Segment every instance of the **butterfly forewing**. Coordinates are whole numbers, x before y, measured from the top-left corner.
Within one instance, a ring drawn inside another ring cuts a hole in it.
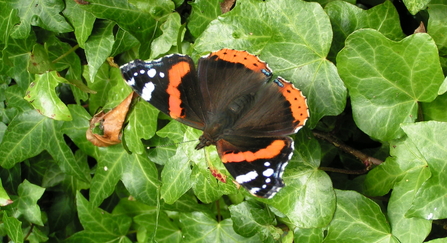
[[[121,67],[122,74],[126,81],[133,89],[137,93],[145,100],[150,103],[158,109],[175,119],[180,121],[185,124],[202,130],[204,126],[203,110],[202,106],[203,102],[200,91],[197,76],[193,62],[190,57],[174,54],[162,58],[157,60],[149,61],[136,60]]]

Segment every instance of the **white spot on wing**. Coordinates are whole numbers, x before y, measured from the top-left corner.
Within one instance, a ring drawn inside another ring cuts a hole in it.
[[[254,187],[250,189],[250,193],[255,194],[261,190],[262,189],[258,187]]]
[[[147,74],[150,78],[154,78],[156,74],[156,70],[154,68],[150,68],[152,69],[149,69]]]
[[[268,161],[264,163],[265,168],[266,167],[269,167],[270,165],[270,161],[269,163]]]
[[[256,171],[251,171],[246,174],[240,175],[235,178],[236,181],[240,184],[242,184],[253,180],[257,178],[258,174]]]
[[[166,75],[162,72],[159,72],[159,74],[160,78],[164,78],[165,76]]]
[[[271,168],[269,168],[263,171],[263,175],[266,177],[270,177],[274,174],[274,170]]]
[[[131,79],[127,81],[128,85],[133,86],[135,85],[135,80],[133,76]]]
[[[140,74],[144,74],[145,72],[144,68],[143,70],[142,68],[140,71]]]
[[[146,83],[142,90],[141,97],[145,100],[150,102],[152,95],[153,90],[154,92],[155,86],[152,82],[147,82],[149,83]]]

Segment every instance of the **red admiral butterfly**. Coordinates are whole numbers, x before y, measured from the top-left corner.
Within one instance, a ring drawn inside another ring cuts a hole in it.
[[[256,56],[244,51],[223,49],[199,58],[197,72],[190,56],[175,54],[151,61],[136,60],[121,67],[122,74],[128,84],[145,100],[174,119],[194,128],[203,130],[203,134],[199,139],[200,143],[194,148],[199,149],[211,145],[216,145],[219,156],[227,169],[237,182],[255,196],[271,199],[284,185],[282,175],[287,164],[292,156],[294,148],[293,141],[288,135],[296,133],[305,123],[309,116],[306,100],[302,93],[289,82],[279,77],[270,82],[272,72],[267,65]]]

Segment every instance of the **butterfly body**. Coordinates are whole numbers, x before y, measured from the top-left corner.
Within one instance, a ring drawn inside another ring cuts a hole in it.
[[[287,164],[292,156],[294,147],[292,138],[286,136],[295,133],[303,126],[309,115],[306,100],[302,93],[289,82],[279,77],[271,81],[272,73],[267,64],[248,52],[228,49],[221,49],[199,59],[197,71],[190,57],[177,54],[169,55],[157,60],[147,61],[136,60],[122,66],[121,70],[126,81],[141,97],[169,116],[187,125],[203,131],[196,149],[200,149],[210,145],[215,145],[222,162],[233,177],[252,194],[259,197],[272,198],[284,185],[282,175]]]

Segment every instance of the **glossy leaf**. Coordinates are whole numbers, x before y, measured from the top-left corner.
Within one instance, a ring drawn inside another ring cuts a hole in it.
[[[67,82],[65,79],[58,76],[57,72],[53,71],[54,72],[46,72],[41,75],[36,75],[36,80],[30,84],[25,96],[25,100],[29,101],[37,111],[43,115],[56,120],[70,121],[72,117],[67,107],[59,98],[56,94],[55,88],[58,84]]]
[[[398,42],[391,41],[375,30],[366,29],[357,31],[350,35],[346,41],[346,47],[337,56],[338,69],[341,76],[349,90],[352,101],[353,116],[356,123],[361,130],[374,138],[384,141],[388,141],[403,136],[403,132],[399,127],[400,123],[413,122],[417,119],[418,102],[429,102],[435,99],[439,88],[444,79],[439,62],[437,49],[432,39],[426,34],[414,34]]]
[[[408,136],[411,141],[417,148],[427,163],[431,172],[431,176],[418,190],[412,205],[407,215],[428,219],[428,220],[442,218],[446,217],[447,212],[445,207],[446,201],[447,188],[444,187],[446,178],[444,168],[447,155],[447,143],[443,136],[447,128],[447,123],[431,121],[432,122],[426,122],[414,124],[406,124],[402,126],[402,128]]]
[[[367,10],[364,10],[359,7],[344,1],[333,1],[326,5],[325,9],[331,21],[334,37],[329,55],[329,60],[335,60],[336,55],[344,46],[345,40],[350,34],[356,30],[364,28],[370,28],[375,29],[380,32],[389,39],[397,41],[404,37],[401,28],[398,14],[392,3],[388,1]]]
[[[385,216],[381,211],[379,205],[355,192],[351,191],[336,191],[337,195],[337,206],[334,217],[328,228],[328,233],[324,242],[396,242],[400,242],[390,233],[390,226],[387,221]]]
[[[207,215],[200,212],[195,212],[191,213],[185,213],[180,216],[180,223],[182,227],[184,234],[183,242],[188,242],[255,242],[259,242],[259,239],[256,237],[246,238],[239,235],[234,232],[231,219],[226,219],[222,221],[218,222],[214,219]]]

